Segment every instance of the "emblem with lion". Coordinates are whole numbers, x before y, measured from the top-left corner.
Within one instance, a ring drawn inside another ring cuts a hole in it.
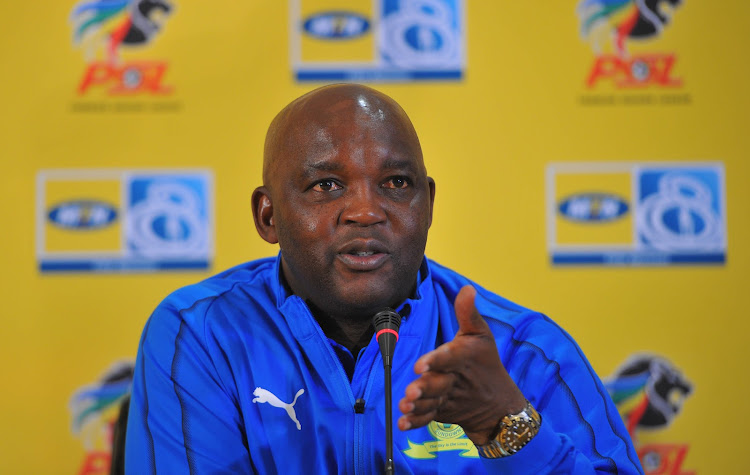
[[[693,392],[693,386],[673,364],[661,357],[648,354],[637,354],[629,358],[604,384],[621,413],[631,436],[635,441],[635,429],[657,429],[667,427],[680,411],[684,400]]]
[[[614,52],[621,58],[627,56],[626,40],[635,39],[644,39],[660,33],[669,20],[669,14],[672,10],[681,5],[683,0],[581,0],[576,10],[580,20],[581,36],[590,42],[596,54],[601,54],[607,42],[611,40]]]
[[[165,0],[95,0],[79,2],[74,8],[71,14],[71,20],[74,26],[74,44],[82,44],[87,60],[91,61],[95,59],[99,48],[103,46],[106,60],[110,64],[116,64],[119,58],[118,54],[121,46],[141,45],[150,42],[159,31],[165,18],[172,10],[173,6]]]

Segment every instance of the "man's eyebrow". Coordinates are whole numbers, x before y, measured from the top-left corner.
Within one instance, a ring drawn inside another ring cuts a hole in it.
[[[343,164],[326,160],[321,160],[314,162],[305,164],[303,173],[307,176],[315,176],[316,173],[321,172],[338,172],[345,168]],[[390,170],[402,170],[415,171],[419,168],[413,159],[394,158],[387,158],[381,165],[381,169]]]
[[[382,168],[387,169],[403,169],[414,170],[417,168],[415,160],[395,158],[389,158],[382,164]]]
[[[343,168],[341,164],[329,161],[322,160],[320,161],[306,164],[304,168],[305,168],[305,174],[312,174],[318,171],[331,172],[339,171]]]

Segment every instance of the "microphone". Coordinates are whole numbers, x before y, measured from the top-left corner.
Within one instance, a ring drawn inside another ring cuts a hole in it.
[[[386,429],[386,455],[385,474],[394,474],[392,427],[392,386],[391,379],[392,359],[398,337],[398,332],[401,322],[401,316],[390,308],[386,308],[375,315],[373,320],[373,324],[375,328],[375,334],[380,348],[383,361],[385,381]]]
[[[373,322],[376,334],[376,340],[378,341],[383,359],[384,367],[391,367],[392,359],[398,337],[398,332],[401,322],[401,316],[390,308],[386,308],[375,315]]]

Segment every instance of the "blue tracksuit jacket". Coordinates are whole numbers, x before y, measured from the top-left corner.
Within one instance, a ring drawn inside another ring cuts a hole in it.
[[[351,383],[340,358],[342,348],[328,340],[300,297],[289,295],[279,279],[280,257],[252,261],[173,293],[159,305],[146,324],[138,351],[126,440],[126,472],[131,474],[204,473],[324,473],[371,474],[383,472],[385,454],[384,383],[382,360],[375,339],[358,354]],[[403,318],[393,364],[394,472],[402,473],[643,473],[620,417],[609,396],[574,340],[550,319],[505,300],[435,262],[424,259],[417,294],[399,307],[409,315]],[[494,333],[502,360],[511,377],[543,417],[540,433],[515,456],[492,460],[478,458],[476,450],[459,426],[432,422],[428,427],[402,432],[396,428],[397,402],[415,376],[412,368],[418,357],[452,338],[457,330],[453,302],[460,288],[468,283],[477,287],[476,305]]]

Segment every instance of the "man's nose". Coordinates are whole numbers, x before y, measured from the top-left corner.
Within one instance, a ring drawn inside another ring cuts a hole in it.
[[[370,226],[382,222],[386,220],[386,215],[382,201],[383,198],[378,191],[365,186],[350,188],[347,201],[346,206],[342,213],[341,218],[342,224],[349,224],[363,226]]]

